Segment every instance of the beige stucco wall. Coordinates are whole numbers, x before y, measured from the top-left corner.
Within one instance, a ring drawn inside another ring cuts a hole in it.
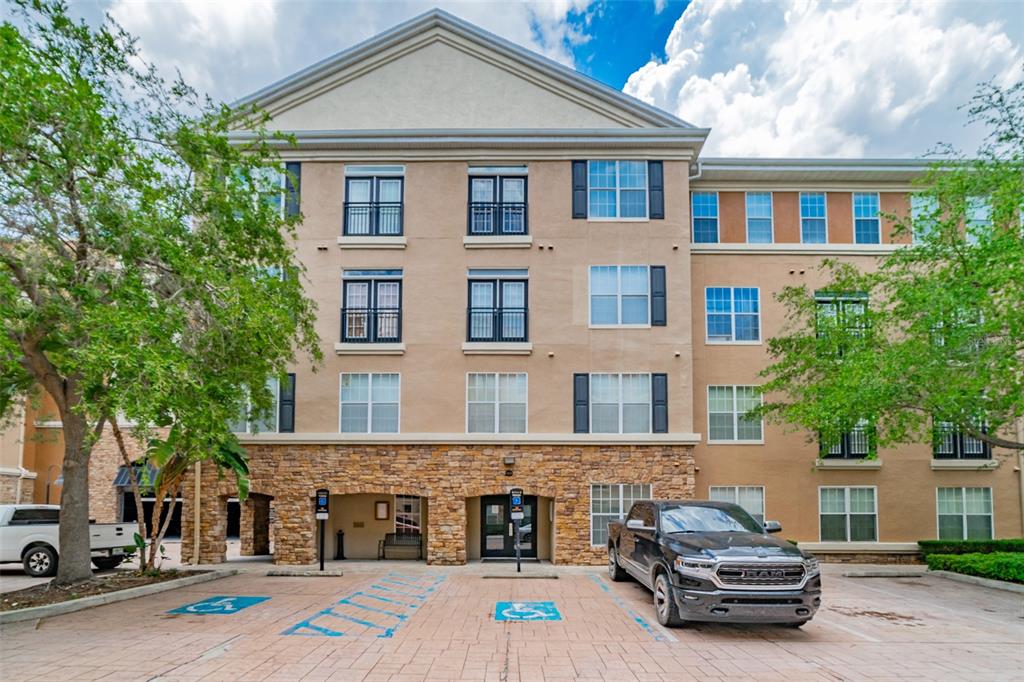
[[[296,432],[338,432],[339,372],[401,372],[401,432],[465,433],[465,373],[475,371],[527,372],[529,382],[528,427],[530,433],[572,433],[572,373],[577,372],[619,371],[664,372],[669,375],[669,431],[684,434],[692,430],[690,341],[689,264],[686,247],[689,220],[687,192],[666,191],[666,219],[641,222],[593,222],[571,219],[569,161],[529,163],[529,229],[535,244],[529,249],[465,249],[468,163],[436,161],[405,163],[405,234],[409,245],[403,250],[347,250],[336,245],[343,223],[344,163],[304,163],[302,167],[302,208],[305,218],[298,235],[298,253],[307,268],[307,291],[319,307],[318,329],[326,358],[320,371],[313,375],[304,364],[297,368]],[[529,321],[532,356],[467,356],[461,349],[465,340],[468,268],[527,268],[529,272]],[[342,269],[397,268],[403,269],[403,356],[336,356],[333,344],[340,339],[340,309],[342,298]],[[640,329],[588,329],[588,266],[602,264],[666,265],[669,326]],[[665,180],[668,187],[686,187],[686,164],[681,162],[665,162]]]
[[[818,486],[877,486],[878,530],[880,542],[909,542],[936,537],[936,488],[949,486],[992,487],[994,530],[997,537],[1022,536],[1019,481],[1014,456],[1008,451],[995,450],[999,466],[994,471],[933,471],[930,444],[909,445],[880,451],[881,469],[859,471],[814,469],[818,443],[807,441],[804,433],[786,433],[782,426],[766,425],[763,445],[715,444],[702,443],[695,448],[698,497],[708,497],[710,485],[764,485],[766,517],[781,521],[786,537],[806,542],[819,541]],[[704,286],[756,286],[760,288],[762,340],[782,331],[785,309],[773,296],[785,286],[803,284],[813,291],[825,283],[824,275],[817,269],[823,258],[817,255],[693,255],[694,327],[694,418],[697,431],[707,434],[707,385],[755,385],[762,382],[757,373],[770,363],[766,345],[710,345],[705,343]],[[874,261],[869,257],[844,257],[862,268],[870,268]]]
[[[384,538],[385,534],[395,531],[394,507],[394,495],[386,494],[354,494],[352,495],[332,495],[330,501],[330,517],[326,525],[325,556],[329,559],[333,559],[336,552],[336,534],[340,529],[345,532],[345,554],[347,559],[378,559],[378,541]],[[387,502],[389,509],[389,518],[384,520],[375,520],[374,515],[375,505],[378,501]]]

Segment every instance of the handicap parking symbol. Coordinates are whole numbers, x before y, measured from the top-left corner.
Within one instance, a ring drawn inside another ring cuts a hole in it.
[[[197,602],[179,607],[167,612],[173,614],[223,615],[228,615],[270,599],[270,597],[236,596],[213,596]]]
[[[556,621],[561,620],[561,616],[554,602],[550,601],[518,602],[500,601],[496,603],[495,621]]]

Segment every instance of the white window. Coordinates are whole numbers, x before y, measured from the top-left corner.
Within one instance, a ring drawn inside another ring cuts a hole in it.
[[[286,199],[285,195],[286,189],[286,173],[282,165],[259,168],[255,174],[255,179],[261,192],[265,194],[265,199],[269,205],[276,210],[280,217],[284,218]]]
[[[913,236],[913,242],[918,243],[935,229],[939,216],[939,208],[937,198],[933,196],[918,194],[912,194],[911,199],[911,212]]]
[[[937,491],[937,512],[938,540],[985,540],[993,538],[993,514],[991,488],[983,487],[939,487]]]
[[[588,217],[593,218],[632,218],[646,219],[648,215],[647,180],[647,162],[636,160],[629,161],[599,160],[588,161]]]
[[[267,380],[266,387],[273,397],[273,402],[269,412],[263,415],[254,414],[249,400],[244,407],[244,411],[229,423],[230,430],[235,433],[274,433],[278,431],[278,422],[280,398],[279,380],[275,377]]]
[[[602,374],[592,373],[589,380],[590,392],[590,433],[651,433],[652,406],[651,375],[646,373],[622,374]]]
[[[773,196],[771,192],[747,192],[745,196],[746,204],[747,243],[773,243]]]
[[[801,233],[801,242],[811,244],[822,244],[827,243],[827,203],[826,192],[801,192],[799,197],[800,205]]]
[[[342,373],[340,381],[340,433],[399,433],[400,377],[399,373]]]
[[[650,276],[648,266],[591,266],[590,271],[590,325],[641,325],[648,325],[650,321]]]
[[[395,495],[395,532],[399,535],[420,535],[422,531],[421,504],[421,498],[417,496],[403,495]]]
[[[977,243],[979,237],[987,233],[991,226],[991,205],[987,198],[983,197],[969,197],[967,201],[965,228],[967,242],[972,244]]]
[[[879,193],[854,193],[852,198],[854,219],[854,241],[858,244],[880,244],[880,221],[879,214],[880,210]]]
[[[717,243],[719,239],[719,205],[717,192],[693,192],[691,196],[691,204],[693,239],[693,243]]]
[[[727,502],[739,505],[760,523],[764,524],[764,486],[711,486],[709,490],[709,500]]]
[[[618,521],[625,517],[632,505],[638,501],[652,498],[652,488],[650,484],[592,484],[590,488],[591,506],[591,545],[596,546],[602,546],[607,544],[608,538],[607,528],[609,522]]]
[[[708,398],[709,442],[745,442],[758,443],[763,442],[763,424],[760,418],[746,416],[749,411],[761,405],[762,399],[755,386],[708,386]]]
[[[819,487],[820,538],[821,542],[877,542],[877,514],[876,491],[875,487]]]
[[[716,343],[733,342],[756,342],[760,341],[759,289],[755,287],[706,287],[705,292],[707,341]]]
[[[527,433],[527,373],[468,373],[467,378],[467,433]]]

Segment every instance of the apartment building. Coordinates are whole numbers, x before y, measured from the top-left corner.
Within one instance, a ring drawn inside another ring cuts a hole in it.
[[[711,159],[700,154],[709,133],[449,15],[434,10],[270,86],[241,101],[268,110],[271,128],[293,133],[299,144],[281,151],[293,182],[282,183],[284,209],[303,213],[296,246],[309,295],[316,301],[325,360],[317,372],[297,364],[287,382],[272,382],[278,409],[258,424],[242,417],[234,427],[250,454],[251,497],[239,506],[232,483],[207,466],[191,473],[182,490],[181,531],[185,560],[223,561],[227,536],[237,524],[243,554],[270,554],[280,563],[310,564],[319,549],[312,495],[320,487],[331,491],[325,550],[328,557],[377,558],[380,551],[438,564],[512,556],[508,490],[518,486],[526,492],[523,555],[562,564],[604,561],[607,524],[643,497],[735,500],[756,517],[780,520],[786,536],[826,554],[900,557],[922,538],[1020,536],[1022,532],[1021,473],[1014,458],[950,430],[928,444],[876,451],[866,427],[830,444],[745,418],[768,358],[765,341],[783,327],[783,309],[773,296],[790,283],[821,288],[823,258],[843,258],[871,268],[879,255],[901,248],[882,214],[910,211],[910,184],[923,167],[919,161]],[[91,487],[98,518],[118,514],[126,475],[111,450],[100,446],[92,464]],[[838,312],[864,304],[856,299],[822,298],[821,306]],[[30,426],[54,427],[30,416]]]

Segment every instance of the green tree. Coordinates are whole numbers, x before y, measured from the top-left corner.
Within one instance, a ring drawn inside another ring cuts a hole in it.
[[[257,112],[238,112],[200,97],[182,82],[166,83],[139,56],[134,39],[111,21],[96,29],[71,19],[63,2],[24,0],[17,2],[18,22],[0,24],[0,211],[0,412],[7,413],[37,386],[54,398],[62,424],[64,449],[58,584],[91,578],[88,532],[88,465],[91,449],[107,423],[119,417],[134,422],[133,437],[158,440],[149,451],[164,467],[168,480],[196,459],[210,458],[244,476],[244,459],[226,424],[250,399],[256,412],[268,410],[272,398],[263,383],[303,355],[319,358],[314,305],[304,297],[293,249],[296,211],[283,212],[275,139],[264,131],[265,116]],[[227,133],[235,127],[258,131],[245,145],[231,144]]]
[[[816,293],[801,287],[786,288],[779,296],[788,311],[786,329],[767,344],[774,362],[762,372],[766,401],[760,412],[772,420],[802,428],[831,443],[863,420],[874,426],[878,445],[931,441],[935,422],[944,422],[993,446],[1023,450],[1024,440],[1015,426],[1024,414],[1024,242],[1020,215],[1024,204],[1024,81],[1005,89],[990,83],[981,86],[967,108],[971,121],[985,125],[989,134],[976,155],[968,159],[943,146],[945,160],[937,162],[921,179],[915,195],[917,210],[904,219],[892,216],[900,233],[913,235],[913,245],[881,258],[875,270],[862,270],[848,263],[825,262],[829,285]],[[845,303],[822,304],[824,293],[845,297]]]

